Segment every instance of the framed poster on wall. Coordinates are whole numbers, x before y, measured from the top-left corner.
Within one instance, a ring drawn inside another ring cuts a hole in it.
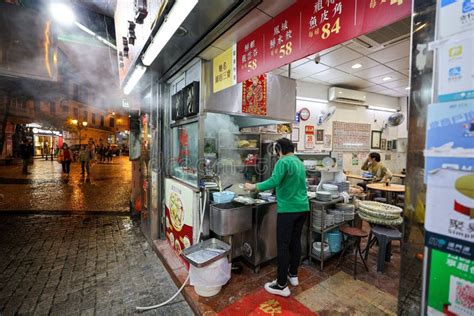
[[[316,143],[321,144],[324,142],[324,130],[322,129],[318,129],[316,132]]]
[[[371,148],[374,149],[380,149],[381,147],[381,131],[372,131],[371,134]]]
[[[314,126],[312,125],[306,125],[305,128],[305,149],[310,149],[314,148]]]

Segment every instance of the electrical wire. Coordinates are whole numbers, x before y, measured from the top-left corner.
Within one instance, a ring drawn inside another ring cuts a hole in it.
[[[178,290],[174,295],[164,302],[157,304],[158,305],[148,306],[143,307],[137,306],[136,309],[138,311],[146,311],[154,309],[159,308],[168,304],[176,298],[182,291],[186,285],[190,278],[190,276],[189,271],[186,279]],[[200,204],[200,208],[201,218],[198,235],[198,243],[201,239],[203,222],[204,221],[204,217],[205,209],[207,201],[207,194],[204,190],[204,196],[202,200],[201,198]]]

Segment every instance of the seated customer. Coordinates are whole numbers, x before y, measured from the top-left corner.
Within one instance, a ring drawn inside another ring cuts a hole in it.
[[[390,170],[381,163],[381,158],[379,153],[371,152],[361,168],[362,170],[367,171],[371,173],[373,177],[373,182],[384,182],[392,178],[392,174]],[[362,187],[366,190],[366,183],[358,183],[358,185]]]

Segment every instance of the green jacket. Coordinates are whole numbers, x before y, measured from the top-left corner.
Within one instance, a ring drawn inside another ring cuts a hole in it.
[[[299,212],[309,211],[309,204],[307,195],[306,180],[306,173],[304,165],[299,158],[293,155],[281,157],[277,162],[270,178],[267,180],[256,185],[257,190],[262,191],[272,189],[276,189],[277,205],[277,209],[279,213]]]

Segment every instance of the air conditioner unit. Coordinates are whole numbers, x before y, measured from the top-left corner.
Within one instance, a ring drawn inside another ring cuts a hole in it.
[[[328,92],[328,100],[335,102],[351,104],[360,105],[366,105],[367,94],[365,92],[334,87],[331,87]]]

